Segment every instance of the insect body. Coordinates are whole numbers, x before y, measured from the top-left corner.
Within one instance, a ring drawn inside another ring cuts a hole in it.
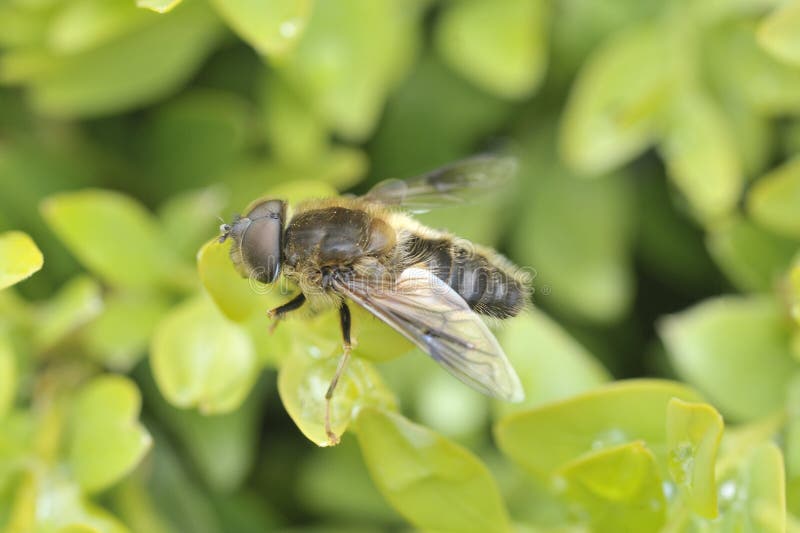
[[[515,167],[513,159],[480,155],[408,181],[390,180],[379,184],[363,197],[353,198],[342,197],[304,202],[287,221],[285,201],[270,199],[256,202],[244,217],[236,217],[230,225],[222,225],[220,241],[232,238],[231,257],[240,274],[269,284],[282,274],[297,284],[301,291],[294,299],[268,313],[276,322],[289,312],[306,304],[318,311],[333,307],[339,309],[344,348],[343,356],[326,395],[326,431],[332,444],[339,440],[330,427],[330,400],[350,354],[350,312],[347,301],[360,305],[413,342],[462,381],[484,393],[511,401],[520,401],[524,395],[520,382],[498,343],[479,315],[501,319],[517,315],[526,305],[529,289],[520,270],[494,251],[423,226],[394,205],[409,210],[430,208],[438,204],[462,202],[470,193],[498,185],[510,177]]]

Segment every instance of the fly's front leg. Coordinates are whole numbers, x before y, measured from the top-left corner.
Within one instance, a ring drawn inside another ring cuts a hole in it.
[[[269,328],[269,334],[273,333],[279,322],[283,317],[287,313],[297,309],[302,306],[306,299],[305,295],[301,291],[295,298],[284,304],[271,310],[267,314],[268,318],[272,319],[273,321]]]
[[[325,395],[326,408],[325,421],[325,429],[331,446],[339,443],[340,437],[334,433],[331,427],[331,406],[333,394],[341,376],[345,369],[351,354],[351,338],[350,334],[351,328],[351,316],[349,308],[346,303],[343,303],[339,309],[340,315],[340,323],[343,339],[343,354],[339,361],[336,371],[327,391]]]

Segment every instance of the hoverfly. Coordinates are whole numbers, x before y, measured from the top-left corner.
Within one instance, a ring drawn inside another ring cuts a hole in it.
[[[287,216],[287,203],[280,199],[262,199],[254,203],[245,215],[221,226],[220,242],[232,239],[231,258],[240,275],[273,284],[281,273],[300,287],[300,293],[290,301],[267,312],[274,325],[288,313],[307,304],[315,311],[338,307],[343,341],[343,355],[326,394],[326,432],[332,445],[340,439],[331,429],[331,399],[351,353],[351,317],[348,301],[357,304],[402,334],[464,383],[488,395],[511,401],[522,401],[524,393],[518,377],[499,344],[480,316],[503,319],[515,316],[526,306],[530,290],[525,274],[499,253],[417,223],[408,213],[466,201],[469,196],[498,187],[510,179],[517,168],[515,159],[481,154],[412,179],[382,181],[361,197],[340,197],[302,202]]]

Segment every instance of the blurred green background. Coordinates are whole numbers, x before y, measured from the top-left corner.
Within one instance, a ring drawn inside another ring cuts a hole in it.
[[[800,0],[0,0],[0,532],[251,532],[270,531],[769,532],[800,531],[800,75]],[[495,330],[526,388],[527,400],[518,406],[492,401],[467,388],[364,311],[355,314],[356,356],[336,394],[333,425],[344,434],[342,445],[324,449],[322,397],[341,350],[336,314],[286,321],[269,337],[266,311],[287,297],[240,280],[216,237],[219,224],[263,194],[297,200],[365,190],[380,179],[410,176],[486,150],[513,153],[521,162],[517,184],[479,205],[439,210],[418,217],[425,223],[496,248],[535,274],[532,309]]]

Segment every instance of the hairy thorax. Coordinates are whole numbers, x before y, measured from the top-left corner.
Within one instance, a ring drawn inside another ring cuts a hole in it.
[[[328,300],[335,301],[338,297],[327,290],[330,275],[346,276],[350,272],[373,275],[387,268],[395,255],[397,239],[396,231],[385,221],[366,210],[342,205],[341,200],[332,205],[312,204],[298,212],[288,224],[285,235],[284,256],[285,275],[298,284],[303,292],[314,301],[314,296],[321,306]]]

